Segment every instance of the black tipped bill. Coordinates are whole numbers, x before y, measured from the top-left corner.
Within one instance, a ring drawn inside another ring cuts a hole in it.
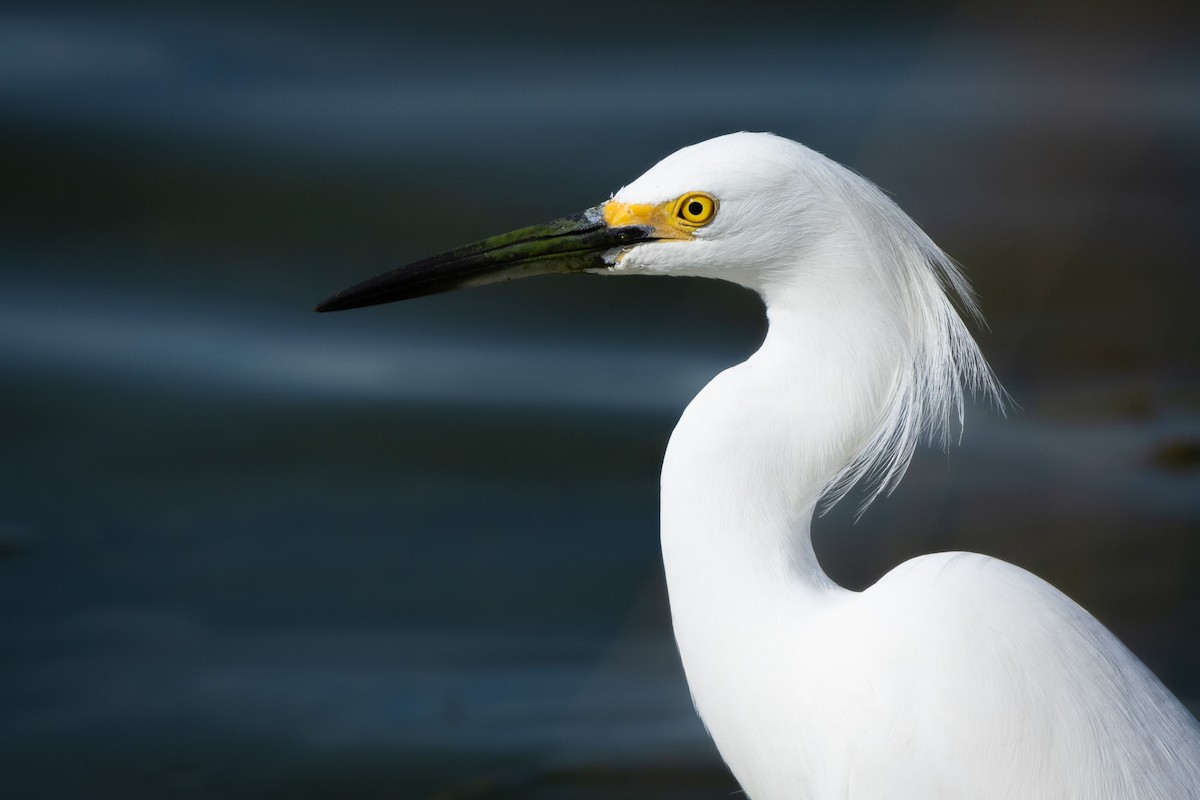
[[[595,207],[585,212],[490,238],[425,259],[374,277],[340,292],[316,306],[315,311],[328,312],[381,304],[496,282],[553,273],[581,272],[606,266],[605,254],[613,249],[654,238],[653,228],[645,226],[610,227],[605,223],[601,207]]]

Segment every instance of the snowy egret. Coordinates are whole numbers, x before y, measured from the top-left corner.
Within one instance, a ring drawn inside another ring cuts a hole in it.
[[[955,264],[892,202],[867,180],[797,143],[768,134],[737,133],[682,148],[601,204],[578,215],[482,241],[368,280],[325,301],[317,310],[330,312],[551,271],[700,276],[732,281],[761,294],[770,324],[764,343],[748,360],[719,374],[688,406],[671,437],[662,468],[661,538],[674,630],[695,706],[729,766],[752,800],[848,798],[1171,798],[1200,798],[1200,725],[1155,676],[1091,615],[1048,583],[1017,567],[976,553],[938,553],[903,562],[862,593],[842,589],[824,574],[810,544],[810,521],[817,504],[864,480],[876,495],[899,481],[920,438],[961,425],[964,392],[998,393],[993,376],[949,298],[976,314],[970,290]]]

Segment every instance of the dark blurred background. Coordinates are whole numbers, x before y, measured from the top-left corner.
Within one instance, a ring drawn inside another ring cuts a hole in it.
[[[693,713],[671,639],[657,541],[657,471],[676,416],[711,375],[751,353],[765,330],[757,298],[734,287],[688,280],[548,278],[337,315],[310,314],[314,302],[371,274],[470,240],[590,207],[678,147],[733,130],[769,130],[804,142],[875,180],[966,267],[992,327],[977,336],[1018,407],[1004,420],[982,404],[971,410],[962,447],[921,453],[898,491],[853,523],[853,498],[817,523],[817,550],[835,579],[860,589],[907,556],[959,548],[1004,557],[1052,581],[1108,624],[1195,711],[1200,705],[1200,57],[1197,20],[1180,6],[1056,8],[1026,17],[988,3],[874,7],[712,3],[305,4],[244,2],[0,6],[0,780],[5,798],[264,797],[721,798],[736,790]]]

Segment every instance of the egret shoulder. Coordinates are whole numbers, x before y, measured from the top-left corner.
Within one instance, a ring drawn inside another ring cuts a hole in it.
[[[880,689],[886,696],[907,698],[902,708],[890,705],[898,735],[919,741],[928,774],[941,774],[939,789],[946,797],[1099,798],[1200,798],[1200,728],[1157,679],[1109,630],[1065,594],[1026,570],[991,557],[962,552],[925,555],[901,564],[860,595],[862,623],[880,634],[874,655],[888,661],[888,669],[873,673],[888,684]]]

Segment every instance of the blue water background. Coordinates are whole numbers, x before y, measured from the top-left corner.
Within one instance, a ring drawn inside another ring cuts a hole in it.
[[[991,553],[1042,574],[1099,616],[1194,709],[1200,706],[1200,285],[1200,64],[1190,12],[1012,15],[961,4],[923,10],[741,7],[690,5],[411,8],[384,4],[29,5],[0,7],[0,768],[6,797],[725,797],[735,789],[693,713],[671,639],[657,540],[657,472],[677,414],[713,374],[751,353],[765,329],[757,299],[738,288],[690,280],[546,278],[338,315],[311,315],[312,304],[363,277],[460,243],[592,206],[676,147],[736,129],[769,130],[803,141],[877,181],[968,269],[990,324],[977,337],[1018,406],[1005,420],[983,405],[970,410],[961,447],[921,452],[899,490],[855,524],[852,499],[817,523],[817,552],[837,580],[859,589],[908,556],[952,548]]]

